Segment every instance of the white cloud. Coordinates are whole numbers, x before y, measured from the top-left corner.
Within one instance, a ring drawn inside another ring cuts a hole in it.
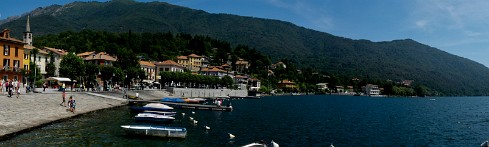
[[[283,8],[295,13],[310,23],[314,25],[315,28],[319,28],[323,30],[326,30],[334,26],[332,19],[325,12],[311,4],[314,4],[314,2],[310,2],[301,0],[291,0],[287,1],[283,0],[267,0],[270,4],[276,7]]]
[[[489,23],[489,9],[487,9],[489,6],[489,1],[483,0],[454,1],[438,0],[418,0],[414,6],[412,16],[412,20],[414,23],[416,28],[420,29],[424,31],[430,30],[441,31],[451,31],[458,32],[467,37],[471,37],[478,36],[489,33],[489,29],[486,27]]]

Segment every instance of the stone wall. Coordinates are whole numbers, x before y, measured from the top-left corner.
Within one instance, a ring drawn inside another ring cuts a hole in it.
[[[207,89],[187,88],[169,88],[166,90],[174,94],[173,95],[173,96],[180,97],[211,97],[230,96],[242,96],[240,97],[248,96],[248,91],[246,90],[242,90],[222,89]]]

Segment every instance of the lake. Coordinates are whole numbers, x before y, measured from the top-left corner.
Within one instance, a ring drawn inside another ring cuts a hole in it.
[[[202,110],[193,110],[197,114],[191,114],[192,110],[184,109],[177,109],[176,121],[170,126],[182,126],[188,129],[187,139],[152,138],[126,135],[119,126],[135,123],[133,118],[135,114],[126,106],[94,112],[64,121],[51,124],[0,142],[0,146],[183,146],[240,146],[262,140],[268,143],[273,140],[282,146],[328,146],[332,144],[338,147],[343,146],[476,146],[489,139],[489,97],[446,97],[416,98],[388,98],[318,95],[313,96],[286,96],[264,97],[258,100],[248,99],[232,100],[234,110],[230,112],[225,112]],[[199,121],[197,125],[191,123],[189,115]],[[227,133],[232,133],[237,137],[231,140]],[[211,130],[206,130],[203,126],[209,126]],[[182,116],[183,111],[186,115]]]

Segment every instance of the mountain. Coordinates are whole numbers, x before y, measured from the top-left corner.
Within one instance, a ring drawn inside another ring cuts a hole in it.
[[[443,93],[453,95],[489,95],[489,69],[481,64],[408,39],[382,42],[373,42],[366,40],[354,40],[297,26],[291,23],[282,21],[225,14],[212,14],[204,11],[191,9],[162,2],[151,2],[145,3],[128,0],[116,0],[108,2],[76,2],[64,5],[54,5],[34,10],[15,19],[1,21],[0,28],[9,28],[15,37],[21,38],[21,34],[25,29],[26,17],[30,15],[30,26],[35,36],[51,34],[67,31],[79,31],[84,29],[99,30],[113,32],[126,32],[130,30],[134,32],[177,32],[201,35],[205,35],[218,39],[228,41],[234,45],[239,44],[247,45],[269,55],[274,59],[282,59],[286,58],[293,61],[298,67],[310,67],[331,74],[374,79],[413,80],[417,83],[422,84]]]

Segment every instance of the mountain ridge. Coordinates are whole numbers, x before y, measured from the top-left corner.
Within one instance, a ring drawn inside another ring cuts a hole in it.
[[[59,33],[65,31],[79,31],[85,29],[113,32],[125,32],[129,30],[136,32],[170,32],[209,36],[218,39],[227,41],[234,45],[243,44],[253,47],[275,59],[290,59],[300,67],[311,67],[327,73],[352,77],[399,80],[406,79],[413,80],[445,93],[457,95],[489,95],[489,69],[483,65],[463,57],[457,56],[427,45],[408,39],[374,42],[363,39],[356,40],[306,28],[284,21],[229,14],[215,14],[161,2],[136,2],[128,0],[118,0],[106,2],[74,2],[63,6],[55,5],[36,9],[14,20],[1,24],[1,28],[10,28],[16,37],[20,38],[20,33],[25,30],[26,15],[31,15],[31,28],[35,36]]]

